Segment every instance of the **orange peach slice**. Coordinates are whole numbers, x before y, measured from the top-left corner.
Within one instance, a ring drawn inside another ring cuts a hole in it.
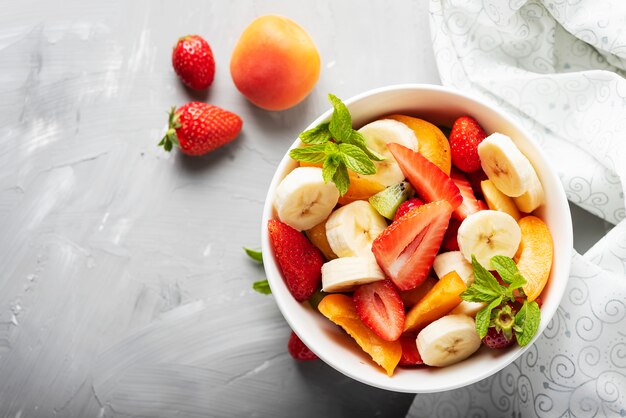
[[[425,281],[422,284],[415,288],[410,290],[399,292],[404,305],[405,309],[410,308],[417,304],[438,282],[439,280],[435,278],[431,277],[427,277]]]
[[[337,256],[332,250],[328,241],[326,233],[326,220],[323,221],[305,232],[310,241],[321,251],[327,260],[332,260],[337,258]]]
[[[545,223],[540,219],[534,216],[526,216],[518,221],[522,233],[520,246],[514,260],[516,261],[519,270],[527,282],[523,289],[529,301],[533,301],[540,295],[548,280],[551,269],[553,257],[553,243],[550,231]]]
[[[373,360],[384,369],[389,376],[392,376],[395,369],[399,362],[402,355],[402,348],[401,343],[397,340],[392,342],[383,340],[361,321],[356,311],[352,298],[342,294],[329,294],[318,304],[318,310],[326,317],[336,324],[342,327]]]
[[[396,120],[403,123],[413,130],[418,140],[419,153],[438,167],[448,175],[450,175],[451,165],[451,159],[450,146],[448,140],[443,132],[436,126],[424,120],[404,115],[394,114],[385,118]]]
[[[417,331],[423,328],[432,322],[444,316],[462,302],[460,295],[466,288],[465,283],[454,270],[441,278],[434,286],[406,315],[405,322],[404,332],[411,331]]]
[[[504,212],[512,216],[517,221],[522,217],[513,199],[500,191],[491,180],[483,180],[481,183],[481,189],[486,202],[489,209]]]
[[[348,189],[344,195],[339,197],[338,203],[341,205],[346,205],[358,200],[365,200],[377,193],[385,189],[385,186],[375,181],[360,177],[352,171],[348,171],[350,183]],[[307,167],[322,167],[322,163],[299,162],[300,166]]]

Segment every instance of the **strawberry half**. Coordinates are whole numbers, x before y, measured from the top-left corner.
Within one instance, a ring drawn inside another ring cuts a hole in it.
[[[481,210],[481,208],[474,194],[471,184],[465,175],[457,169],[452,168],[450,177],[458,188],[462,197],[462,203],[455,210],[453,215],[456,219],[463,220],[468,216]]]
[[[400,290],[409,290],[415,288],[425,280],[439,249],[453,211],[452,207],[447,201],[442,200],[423,205],[411,210],[390,225],[375,239],[372,245],[372,250],[379,265]]]
[[[399,363],[400,366],[413,366],[420,365],[424,364],[424,363],[418,350],[416,342],[416,338],[417,337],[413,336],[404,335],[399,338],[402,348],[402,354]]]
[[[399,293],[393,284],[390,280],[383,280],[368,284],[359,286],[354,292],[353,297],[356,311],[362,322],[375,332],[378,336],[387,341],[396,341],[402,333],[404,327],[405,315],[404,307]]]
[[[268,225],[269,235],[277,261],[282,272],[287,287],[296,300],[300,302],[305,301],[315,293],[321,282],[321,268],[325,261],[324,256],[303,234],[290,226],[278,220],[269,220]]]
[[[443,200],[447,201],[454,210],[462,203],[463,199],[458,188],[454,183],[451,178],[438,167],[420,154],[408,148],[396,143],[388,143],[387,147],[393,155],[405,176],[419,195],[426,203]]]

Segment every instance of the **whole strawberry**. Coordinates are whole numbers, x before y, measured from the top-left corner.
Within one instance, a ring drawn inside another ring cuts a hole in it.
[[[215,63],[212,51],[207,41],[198,35],[189,35],[179,39],[173,50],[172,57],[172,63],[175,71],[183,83],[193,89],[201,90],[209,87],[213,82],[215,71]]]
[[[242,121],[240,117],[233,113],[215,106],[200,102],[190,102],[177,110],[173,106],[169,115],[169,128],[162,140],[158,145],[163,146],[166,151],[170,151],[174,145],[179,147],[183,153],[193,156],[203,155],[235,139],[242,128]]]
[[[451,153],[452,164],[462,171],[469,173],[477,171],[481,168],[480,160],[477,149],[478,145],[483,141],[486,136],[485,132],[480,126],[476,120],[468,116],[462,116],[455,121],[451,130],[449,138]]]
[[[304,361],[314,360],[318,358],[300,339],[292,330],[288,343],[288,350],[290,354],[293,358],[297,360]]]
[[[510,346],[514,344],[516,340],[515,336],[513,333],[512,338],[508,339],[505,336],[502,331],[498,331],[494,328],[489,328],[487,334],[481,341],[488,347],[494,349],[502,349]]]
[[[269,220],[268,225],[269,237],[278,263],[283,275],[287,288],[295,299],[299,302],[305,301],[315,293],[321,282],[321,268],[324,263],[325,259],[320,250],[316,247],[300,232],[288,225],[278,220]]]

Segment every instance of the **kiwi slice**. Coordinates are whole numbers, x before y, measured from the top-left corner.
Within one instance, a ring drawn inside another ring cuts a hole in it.
[[[372,196],[368,199],[369,203],[384,217],[392,221],[396,212],[401,203],[414,196],[414,191],[410,184],[406,181],[402,182],[391,186],[389,186],[380,192]]]

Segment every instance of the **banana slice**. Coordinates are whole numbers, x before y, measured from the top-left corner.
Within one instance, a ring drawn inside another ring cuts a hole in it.
[[[460,251],[452,251],[448,252],[442,253],[436,256],[433,263],[433,268],[438,278],[441,278],[452,271],[455,271],[465,283],[468,287],[474,282],[474,278],[472,265],[468,262]]]
[[[514,197],[513,200],[518,209],[526,213],[531,213],[544,203],[544,193],[542,185],[536,173],[533,168],[533,172],[531,178],[530,186],[525,193],[518,197]]]
[[[317,167],[298,167],[288,174],[277,187],[274,200],[274,206],[281,221],[300,231],[309,229],[321,222],[328,216],[336,205],[339,197],[339,191],[333,182],[325,183],[322,176],[322,169]]]
[[[456,315],[466,315],[475,318],[476,314],[488,304],[481,302],[472,302],[463,300],[460,304],[455,307],[449,314]]]
[[[385,186],[390,186],[398,183],[404,180],[404,175],[392,154],[387,148],[387,143],[398,143],[417,152],[418,148],[418,140],[413,130],[404,124],[395,120],[389,119],[382,119],[370,123],[362,127],[359,131],[364,137],[366,142],[366,146],[386,158],[382,161],[374,162],[377,171],[374,175],[361,176],[370,180],[375,181]]]
[[[430,366],[443,367],[456,363],[465,359],[471,355],[479,349],[481,344],[481,340],[476,331],[474,319],[466,315],[447,315],[433,322],[420,331],[417,337],[417,344],[418,350],[425,364]]]
[[[474,255],[479,263],[487,269],[491,269],[490,262],[491,257],[498,255],[513,257],[518,249],[521,239],[521,230],[518,224],[513,217],[506,213],[492,210],[482,210],[467,217],[461,224],[458,230],[457,240],[460,249],[465,259],[471,262],[471,256]]]
[[[478,152],[481,162],[482,168],[489,178],[501,192],[508,196],[513,197],[520,196],[526,192],[531,185],[534,170],[530,162],[522,153],[508,136],[498,133],[494,133],[483,140],[478,146]]]
[[[370,257],[345,257],[326,262],[322,267],[322,290],[325,292],[344,292],[353,290],[356,286],[386,279],[385,276],[375,260]]]
[[[326,233],[329,244],[334,253],[339,257],[351,257],[355,256],[374,257],[371,250],[373,241],[387,226],[386,220],[366,201],[355,201],[334,211],[327,220],[326,225]]]

